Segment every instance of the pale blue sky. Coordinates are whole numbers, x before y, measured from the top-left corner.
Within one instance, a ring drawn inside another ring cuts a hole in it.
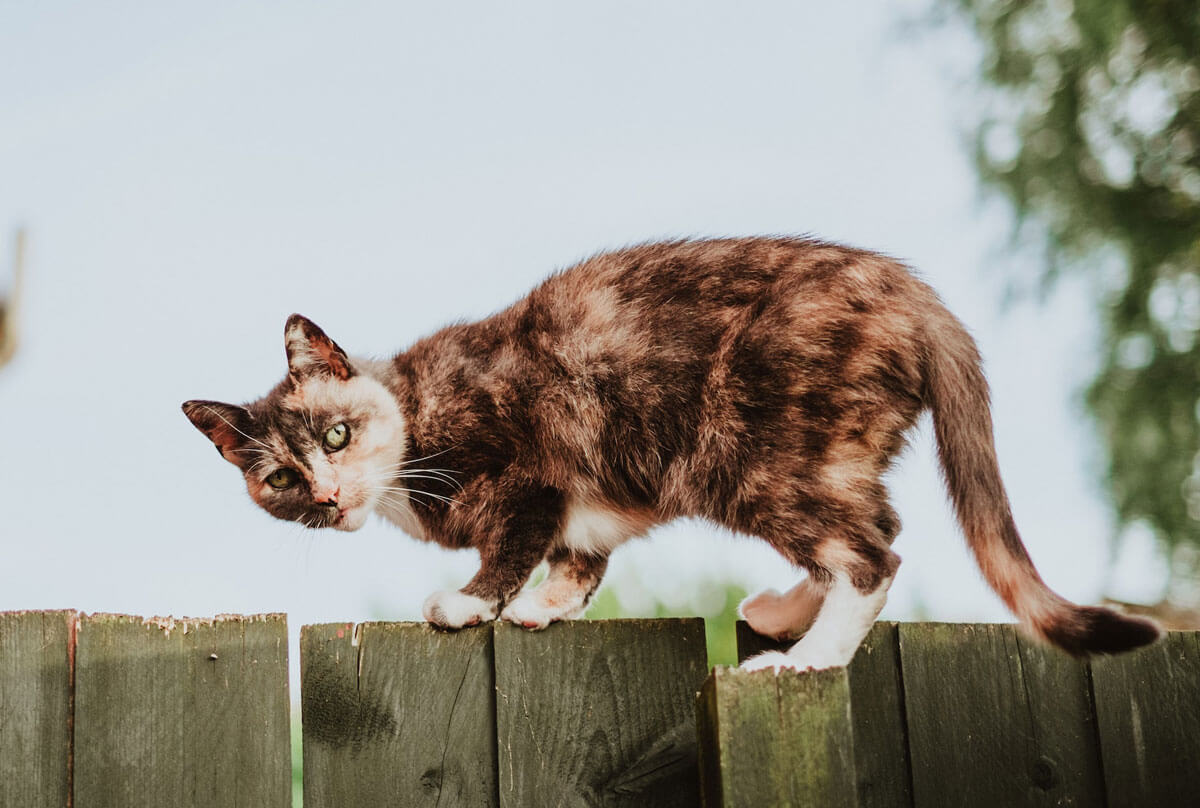
[[[7,262],[9,228],[23,222],[31,231],[24,342],[17,360],[0,374],[0,507],[6,562],[0,569],[0,609],[71,607],[142,614],[287,611],[292,623],[416,616],[429,589],[464,583],[476,565],[471,555],[426,547],[377,522],[355,534],[313,533],[271,519],[250,503],[237,475],[178,411],[185,398],[251,399],[282,377],[282,321],[294,310],[310,315],[350,352],[384,355],[451,320],[481,316],[513,301],[551,270],[605,247],[667,236],[809,232],[896,255],[916,266],[978,335],[993,385],[999,453],[1019,524],[1044,577],[1067,597],[1095,601],[1105,590],[1132,598],[1159,596],[1162,564],[1136,540],[1110,582],[1105,571],[1112,526],[1090,464],[1098,450],[1073,395],[1094,361],[1092,313],[1083,287],[1066,287],[1045,306],[1000,310],[1004,273],[1033,270],[1029,257],[1004,254],[1007,218],[999,205],[982,205],[960,133],[971,121],[973,43],[956,30],[916,37],[899,26],[905,3],[854,3],[549,3],[25,4],[0,7],[0,225]],[[905,528],[896,546],[904,562],[885,615],[906,616],[919,607],[942,619],[1005,619],[1005,612],[979,577],[949,516],[925,427],[892,479]],[[746,586],[785,585],[795,576],[766,546],[687,523],[617,551],[609,579],[633,608],[655,596],[685,607],[721,576]]]

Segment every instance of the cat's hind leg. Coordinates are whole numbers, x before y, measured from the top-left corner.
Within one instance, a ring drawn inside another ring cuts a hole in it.
[[[849,663],[886,602],[887,594],[900,558],[885,548],[887,555],[882,563],[873,563],[841,548],[836,548],[822,559],[822,565],[828,572],[828,588],[815,620],[805,635],[787,652],[768,652],[748,659],[741,667],[748,670],[785,667],[799,670],[820,669],[843,666]]]
[[[502,610],[501,619],[535,630],[544,629],[551,623],[575,618],[582,615],[599,584],[607,565],[607,556],[574,552],[562,546],[553,549],[547,557],[549,571],[546,578],[535,587],[521,592]]]
[[[739,606],[739,613],[754,631],[777,640],[795,640],[804,635],[815,620],[828,590],[828,584],[809,576],[783,594],[773,589],[767,590],[745,599]]]
[[[810,571],[806,582],[822,595],[820,602],[813,597],[803,600],[794,588],[774,602],[769,597],[760,603],[773,617],[793,593],[797,595],[791,606],[797,616],[816,606],[815,617],[801,639],[787,652],[769,652],[747,659],[741,667],[750,670],[787,667],[802,670],[842,666],[848,664],[886,602],[887,592],[901,560],[889,547],[900,529],[899,517],[887,502],[886,489],[878,484],[858,488],[866,496],[809,500],[807,510],[779,514],[780,518],[766,523],[774,529],[759,531],[784,557]],[[776,627],[769,619],[758,621],[766,627]],[[777,602],[781,606],[775,613],[769,608]],[[753,610],[745,611],[748,621]]]

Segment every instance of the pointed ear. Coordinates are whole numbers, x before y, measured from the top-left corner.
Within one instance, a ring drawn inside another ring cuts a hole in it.
[[[223,457],[230,462],[240,466],[238,451],[252,441],[248,434],[250,427],[251,416],[245,408],[213,401],[193,400],[185,402],[182,406],[183,412],[195,426],[212,440]]]
[[[299,380],[315,375],[330,376],[344,381],[354,375],[347,356],[317,325],[299,314],[294,314],[289,317],[285,326],[285,345],[290,373],[293,378]]]

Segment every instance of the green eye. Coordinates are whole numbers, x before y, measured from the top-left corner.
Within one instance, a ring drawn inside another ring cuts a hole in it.
[[[324,443],[326,448],[331,451],[336,451],[342,448],[348,443],[350,434],[348,426],[343,423],[338,423],[327,430],[324,435]]]
[[[269,485],[277,490],[283,490],[292,487],[298,480],[298,475],[293,469],[287,468],[281,468],[272,472],[265,480]]]

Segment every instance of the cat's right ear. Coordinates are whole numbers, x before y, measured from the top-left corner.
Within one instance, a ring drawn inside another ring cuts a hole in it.
[[[314,376],[323,376],[345,381],[354,375],[348,358],[344,351],[313,322],[299,314],[292,314],[285,323],[285,343],[290,375],[298,381]]]
[[[183,411],[190,421],[213,442],[221,455],[230,462],[240,466],[238,452],[253,440],[248,434],[251,417],[248,411],[242,407],[213,401],[193,400],[185,402],[182,406]]]

